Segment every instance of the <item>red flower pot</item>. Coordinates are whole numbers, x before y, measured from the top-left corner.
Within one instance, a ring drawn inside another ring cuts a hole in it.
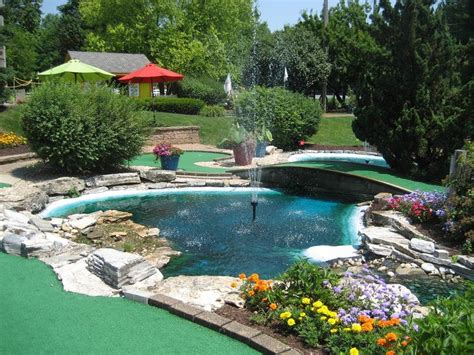
[[[252,158],[254,157],[255,151],[255,144],[252,142],[244,142],[233,147],[233,151],[235,162],[237,165],[242,166],[250,165],[252,162]]]

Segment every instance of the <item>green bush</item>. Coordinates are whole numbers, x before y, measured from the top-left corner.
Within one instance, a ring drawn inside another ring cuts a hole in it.
[[[222,106],[214,105],[209,105],[205,106],[201,109],[200,114],[201,116],[210,117],[220,117],[224,116],[225,111],[223,107]]]
[[[421,319],[415,320],[417,330],[413,331],[409,334],[412,339],[412,353],[417,354],[474,354],[474,285],[470,283],[465,293],[461,295],[451,298],[437,300],[432,306],[432,310],[429,315]]]
[[[137,108],[132,99],[114,94],[107,88],[98,88],[94,87],[83,89],[77,85],[62,83],[47,82],[33,90],[29,100],[22,109],[20,114],[24,131],[32,150],[53,167],[69,173],[101,171],[115,167],[139,154],[144,141],[143,132],[137,116]]]
[[[273,144],[280,148],[287,150],[295,149],[298,145],[298,142],[311,136],[317,132],[318,126],[320,121],[321,113],[319,102],[281,88],[268,88],[258,87],[254,90],[241,93],[236,101],[236,107],[237,121],[250,132],[259,132],[266,128],[270,130],[273,136]]]
[[[205,105],[203,101],[198,99],[182,98],[149,98],[145,99],[141,99],[141,104],[143,109],[152,111],[167,112],[193,115],[197,115]]]
[[[217,81],[213,79],[205,77],[197,78],[190,77],[186,77],[183,81],[179,82],[177,88],[177,95],[181,97],[199,99],[203,101],[209,105],[213,105],[220,104],[225,102],[227,97],[223,87],[223,83]]]

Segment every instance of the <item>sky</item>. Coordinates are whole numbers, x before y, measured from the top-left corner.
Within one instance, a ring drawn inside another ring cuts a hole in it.
[[[285,24],[295,24],[304,10],[313,10],[313,12],[320,13],[322,9],[323,0],[258,0],[258,4],[262,20],[267,23],[271,31],[282,29]],[[43,0],[42,10],[44,14],[49,13],[56,13],[57,11],[56,6],[66,3],[66,0]],[[329,6],[333,6],[337,4],[339,0],[329,0]],[[225,1],[232,1],[230,0],[222,0]]]

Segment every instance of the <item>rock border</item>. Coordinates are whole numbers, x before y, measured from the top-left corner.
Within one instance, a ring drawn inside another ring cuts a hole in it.
[[[174,298],[160,294],[156,294],[149,297],[145,294],[136,290],[127,290],[122,293],[124,297],[130,300],[166,310],[173,314],[215,331],[216,331],[233,338],[246,344],[253,348],[266,354],[300,354],[300,352],[292,348],[288,345],[272,337],[267,335],[256,329],[247,326],[228,318],[224,317],[213,312],[207,311],[182,302]]]

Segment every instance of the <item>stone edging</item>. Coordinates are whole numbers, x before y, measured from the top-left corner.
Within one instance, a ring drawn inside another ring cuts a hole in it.
[[[37,158],[37,155],[34,153],[25,153],[21,154],[11,155],[0,157],[0,165],[12,163],[19,161],[32,159]]]
[[[150,297],[136,290],[123,290],[122,294],[126,298],[141,303],[164,309],[176,315],[213,330],[217,331],[240,341],[248,345],[253,348],[266,354],[300,354],[300,352],[278,340],[265,334],[258,330],[239,323],[228,318],[219,315],[184,303],[174,298],[160,294],[156,294]]]

